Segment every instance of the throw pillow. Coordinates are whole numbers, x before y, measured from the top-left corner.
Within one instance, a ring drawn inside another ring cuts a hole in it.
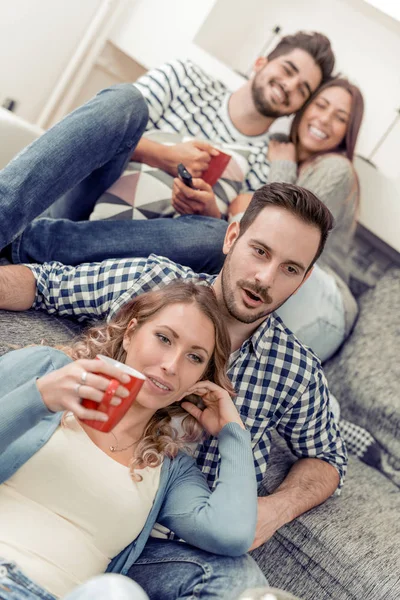
[[[89,220],[110,219],[120,220],[125,219],[148,219],[164,217],[176,217],[181,216],[173,208],[171,202],[172,195],[173,177],[164,171],[144,164],[132,161],[127,166],[120,178],[99,198]],[[218,144],[214,146],[231,155],[231,159],[218,181],[213,187],[219,210],[225,218],[228,213],[229,205],[241,190],[248,168],[249,147],[235,144]],[[162,144],[170,145],[188,141],[194,138],[153,130],[146,133],[145,137]]]

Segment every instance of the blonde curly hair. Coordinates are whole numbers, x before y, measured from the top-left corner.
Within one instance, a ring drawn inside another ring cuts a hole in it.
[[[180,303],[189,304],[193,303],[214,324],[215,338],[214,350],[202,376],[202,380],[207,379],[214,382],[233,395],[234,390],[226,373],[230,350],[230,339],[214,293],[211,287],[191,282],[175,281],[160,289],[146,292],[135,298],[125,305],[109,323],[89,328],[73,345],[62,349],[75,360],[83,358],[92,359],[99,353],[124,363],[127,356],[122,342],[132,318],[137,320],[135,331],[159,311],[167,306]],[[185,443],[197,441],[202,437],[203,431],[196,419],[190,415],[176,402],[168,407],[158,410],[153,416],[147,426],[143,437],[138,444],[130,466],[131,474],[135,480],[141,480],[140,476],[134,473],[134,468],[157,467],[162,461],[164,456],[174,458]],[[171,424],[172,417],[182,417],[183,437]],[[196,397],[190,396],[185,399],[196,402]]]

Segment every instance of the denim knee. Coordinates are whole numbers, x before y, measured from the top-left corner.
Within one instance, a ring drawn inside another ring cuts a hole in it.
[[[238,597],[244,590],[254,587],[262,587],[268,584],[266,579],[255,561],[248,555],[237,557],[228,557],[212,554],[178,542],[150,540],[143,553],[129,571],[129,576],[140,584],[152,600],[174,600],[184,598],[201,598],[205,600],[217,598],[226,600]]]
[[[110,103],[110,107],[112,107],[112,114],[114,118],[124,120],[127,126],[126,119],[128,119],[128,122],[134,121],[136,128],[141,128],[144,130],[147,124],[149,113],[148,106],[141,92],[131,83],[123,83],[114,85],[98,92],[97,97]],[[108,117],[112,116],[109,113]]]
[[[74,590],[63,599],[65,600],[148,600],[148,597],[140,586],[134,581],[127,577],[121,575],[109,573],[97,576],[92,578],[85,583]]]

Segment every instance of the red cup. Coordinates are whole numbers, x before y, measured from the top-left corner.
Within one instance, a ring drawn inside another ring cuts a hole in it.
[[[129,409],[136,398],[146,378],[143,374],[128,366],[123,363],[99,354],[96,358],[105,362],[118,368],[130,377],[129,383],[123,383],[102,373],[98,374],[110,380],[109,384],[100,403],[87,399],[82,399],[82,406],[88,409],[101,411],[109,416],[108,421],[82,419],[83,422],[93,428],[103,432],[108,432],[112,430],[123,417]],[[129,392],[129,396],[122,398],[120,404],[116,406],[110,404],[115,392],[119,385],[123,385]]]
[[[201,178],[207,183],[212,186],[215,185],[223,173],[229,162],[231,158],[231,156],[219,150],[219,154],[217,156],[213,156],[210,161],[207,170],[203,172]]]

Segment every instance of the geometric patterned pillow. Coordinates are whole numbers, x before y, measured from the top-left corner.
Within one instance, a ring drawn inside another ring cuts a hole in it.
[[[180,216],[173,208],[171,202],[172,195],[173,177],[160,169],[141,163],[130,161],[119,179],[98,199],[89,220],[150,219],[164,217],[174,218]],[[248,170],[248,157],[250,153],[250,147],[236,144],[212,144],[217,148],[231,155],[231,159],[218,181],[213,187],[219,209],[222,215],[227,217],[229,205],[240,192]],[[176,134],[153,130],[146,133],[145,137],[162,144],[169,145],[189,141],[193,138]]]

